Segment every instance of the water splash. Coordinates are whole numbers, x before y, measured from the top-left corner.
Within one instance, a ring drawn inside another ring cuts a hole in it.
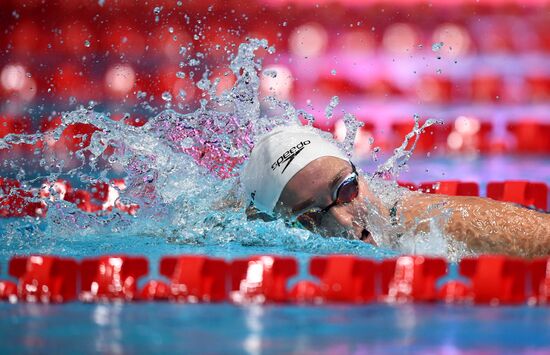
[[[420,118],[418,115],[414,115],[414,125],[411,131],[405,136],[404,140],[400,146],[394,150],[394,154],[383,163],[378,166],[374,174],[374,176],[390,179],[397,180],[399,175],[407,165],[408,162],[412,156],[422,132],[423,134],[427,128],[435,124],[443,124],[442,120],[432,119],[427,119],[424,124],[420,125]],[[412,144],[408,150],[407,148],[412,140]]]
[[[372,177],[369,181],[369,188],[373,195],[366,197],[364,203],[369,209],[358,216],[359,221],[370,233],[378,246],[406,254],[414,254],[438,256],[445,257],[452,261],[456,261],[465,256],[473,254],[464,243],[456,241],[445,232],[445,227],[454,209],[444,203],[426,206],[425,214],[412,220],[406,220],[407,210],[401,203],[406,200],[417,199],[416,192],[412,192],[405,188],[399,187],[394,180],[386,180]],[[400,207],[395,216],[388,215],[388,211],[396,206]]]
[[[108,114],[95,112],[91,106],[63,114],[59,125],[47,133],[25,134],[10,134],[0,140],[0,150],[22,145],[41,146],[41,174],[28,178],[24,171],[19,177],[27,187],[44,184],[48,198],[32,197],[47,205],[47,214],[44,218],[11,220],[0,224],[8,250],[25,248],[30,239],[46,241],[40,247],[55,250],[66,247],[69,240],[80,237],[117,234],[158,236],[175,245],[215,245],[231,243],[265,248],[270,247],[312,253],[369,253],[373,255],[387,255],[387,249],[373,249],[361,242],[338,238],[326,239],[303,230],[289,229],[280,221],[271,222],[247,221],[241,201],[237,175],[240,167],[247,158],[258,136],[281,124],[295,122],[302,116],[311,125],[314,119],[310,114],[270,95],[262,100],[270,110],[279,112],[276,116],[262,115],[262,101],[258,93],[263,62],[255,57],[258,50],[274,51],[265,40],[251,39],[240,45],[229,66],[236,78],[235,86],[216,96],[217,81],[210,82],[208,69],[196,85],[205,94],[197,111],[185,114],[166,109],[150,119],[141,128],[110,119]],[[383,180],[390,178],[395,180],[410,158],[420,134],[436,120],[429,120],[421,127],[416,116],[414,129],[389,159],[378,167],[369,182],[387,205],[405,193],[395,185]],[[81,188],[107,185],[116,192],[116,199],[120,206],[140,206],[136,215],[128,214],[114,203],[106,210],[84,211],[73,202],[63,199],[56,184],[62,178]],[[377,210],[364,218],[380,246],[400,250],[421,250],[416,239],[399,243],[390,238],[394,233],[387,218]],[[74,151],[66,151],[61,158],[56,144],[49,143],[62,141],[64,132],[76,125],[94,127],[79,136]],[[348,132],[340,145],[351,157],[355,137],[362,124],[347,112],[343,117]],[[335,95],[327,106],[326,115],[330,119],[339,100]],[[175,99],[168,93],[161,97],[168,105]],[[124,179],[124,188],[113,185],[113,179]],[[413,138],[412,148],[405,149]]]
[[[436,42],[432,44],[432,51],[434,52],[438,52],[443,48],[444,44],[443,42]]]
[[[325,115],[327,119],[329,119],[333,117],[333,112],[339,103],[339,97],[337,96],[333,96],[330,101],[325,110]]]
[[[401,145],[394,150],[392,155],[384,162],[378,166],[368,179],[369,187],[375,197],[365,200],[366,205],[371,206],[370,211],[363,216],[363,222],[370,232],[378,245],[408,254],[434,255],[447,257],[451,260],[456,260],[471,253],[464,243],[455,241],[444,231],[453,210],[444,204],[438,204],[432,205],[427,208],[426,218],[417,218],[408,226],[404,226],[406,207],[402,206],[403,201],[415,199],[416,192],[412,192],[405,188],[399,187],[397,181],[401,173],[407,169],[407,165],[415,150],[418,140],[428,127],[438,124],[443,124],[442,120],[428,119],[421,125],[419,115],[414,115],[414,124],[412,129],[405,137]],[[388,217],[388,211],[399,206],[398,212],[395,217]]]

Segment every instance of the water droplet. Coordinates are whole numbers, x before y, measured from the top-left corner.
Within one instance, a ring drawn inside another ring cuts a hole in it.
[[[166,92],[163,92],[161,96],[164,101],[170,101],[172,100],[172,96],[169,92],[165,91]]]
[[[442,70],[441,69],[437,69],[436,72],[438,74],[442,74]]]
[[[331,71],[331,75],[335,76],[337,73],[336,69],[332,69]]]
[[[185,100],[186,96],[186,91],[182,89],[180,89],[178,93],[179,98],[183,101]]]
[[[442,42],[437,42],[432,44],[432,51],[437,52],[444,46],[444,43]]]
[[[264,76],[270,77],[272,78],[276,78],[277,76],[277,71],[272,69],[267,69],[269,70],[264,70],[263,72]]]
[[[176,73],[176,77],[181,79],[185,78],[185,73],[180,71]]]
[[[84,46],[86,47],[90,47],[90,41],[89,40],[85,40],[84,42]]]
[[[162,12],[162,7],[157,6],[157,8],[156,6],[153,10],[153,13],[156,15],[160,14],[161,10]]]
[[[196,85],[198,88],[204,91],[208,90],[211,84],[209,80],[206,78],[204,78],[200,80]]]
[[[333,96],[330,101],[328,105],[325,110],[325,115],[328,119],[332,118],[334,109],[339,103],[339,97],[337,96]]]

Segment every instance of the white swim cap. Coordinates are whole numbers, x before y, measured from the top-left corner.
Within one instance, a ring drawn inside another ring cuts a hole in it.
[[[252,201],[254,206],[260,210],[271,213],[274,209],[279,198],[284,188],[290,179],[311,162],[321,157],[331,156],[345,160],[349,160],[343,152],[333,143],[319,135],[313,127],[293,125],[289,126],[278,127],[261,137],[255,146],[241,175],[241,179],[248,202]]]

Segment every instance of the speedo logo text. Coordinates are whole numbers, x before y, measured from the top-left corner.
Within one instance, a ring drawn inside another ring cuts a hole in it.
[[[283,164],[286,163],[284,167],[281,172],[281,174],[283,173],[295,157],[303,150],[305,146],[309,145],[311,142],[308,140],[304,140],[299,143],[288,150],[282,155],[273,163],[271,167],[273,171],[274,171]]]

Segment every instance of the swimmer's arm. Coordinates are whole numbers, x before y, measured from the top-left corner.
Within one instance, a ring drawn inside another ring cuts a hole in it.
[[[405,226],[420,231],[430,229],[429,225],[426,221],[435,216],[441,215],[441,211],[448,211],[450,217],[442,219],[446,234],[458,241],[464,242],[468,248],[477,253],[496,253],[526,257],[542,256],[550,254],[550,214],[546,214],[520,207],[513,204],[496,201],[488,198],[421,194],[412,194],[403,201],[403,213]],[[418,225],[417,220],[426,220]]]

